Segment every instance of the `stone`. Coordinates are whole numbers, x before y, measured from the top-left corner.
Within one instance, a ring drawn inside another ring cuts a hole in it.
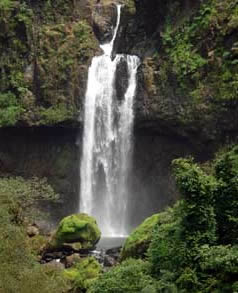
[[[61,260],[56,259],[58,260],[53,260],[49,262],[43,264],[43,265],[48,267],[51,268],[62,271],[62,270],[66,269],[65,268],[64,264],[59,261]]]
[[[66,217],[61,220],[57,229],[50,242],[50,246],[53,248],[61,247],[64,243],[79,243],[78,247],[83,250],[84,249],[93,249],[101,237],[101,233],[98,227],[96,220],[92,217],[86,214],[82,213],[80,214],[74,214]]]
[[[80,259],[80,255],[75,253],[76,254],[73,254],[69,256],[68,255],[65,259],[65,267],[67,268],[72,267],[75,263],[79,262],[81,258]]]
[[[117,262],[116,263],[116,259],[111,256],[107,255],[105,255],[104,260],[103,266],[104,265],[106,267],[110,267],[114,266]]]
[[[70,246],[73,251],[78,251],[82,249],[82,244],[79,242],[75,242],[77,243],[67,243],[67,245],[69,248]]]
[[[105,5],[97,4],[94,8],[92,15],[93,24],[93,28],[94,32],[100,43],[103,43],[108,42],[112,39],[113,33],[113,28],[115,27],[117,14],[115,5],[109,2]]]
[[[123,260],[130,257],[135,258],[141,258],[145,257],[146,252],[149,247],[150,242],[151,242],[153,230],[159,220],[159,214],[155,214],[148,218],[140,225],[133,231],[127,239],[122,249],[121,256],[120,255],[121,260]]]
[[[35,225],[31,225],[27,227],[27,234],[29,237],[33,237],[37,235],[39,235],[39,230],[37,226]]]

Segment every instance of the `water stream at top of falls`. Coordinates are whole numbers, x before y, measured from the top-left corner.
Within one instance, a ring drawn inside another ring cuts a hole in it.
[[[116,237],[128,235],[128,198],[129,194],[128,181],[132,160],[132,130],[134,117],[133,110],[133,102],[136,91],[136,77],[137,69],[140,63],[139,58],[135,56],[121,54],[117,54],[114,59],[111,59],[114,43],[120,23],[121,6],[117,4],[117,20],[113,35],[112,40],[106,44],[100,45],[104,53],[103,55],[94,57],[88,72],[88,78],[84,109],[83,149],[80,170],[80,212],[84,212],[95,217],[102,232],[102,235],[106,237]],[[117,68],[121,62],[125,62],[127,66],[128,86],[122,99],[118,99],[115,86],[117,75]]]

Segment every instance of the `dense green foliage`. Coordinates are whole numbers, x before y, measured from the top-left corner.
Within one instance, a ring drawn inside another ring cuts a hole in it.
[[[58,271],[45,266],[41,266],[37,261],[35,251],[36,245],[32,246],[32,241],[27,236],[25,226],[29,220],[29,215],[32,217],[36,214],[31,208],[36,200],[55,198],[55,195],[51,187],[43,180],[38,180],[36,177],[29,181],[19,177],[17,178],[0,178],[0,185],[0,260],[1,264],[0,269],[0,291],[4,293],[19,292],[19,293],[44,292],[60,293],[66,292],[68,286],[66,282],[62,277]]]
[[[200,166],[191,159],[178,159],[173,161],[173,168],[176,182],[182,198],[174,206],[159,214],[156,225],[151,232],[152,237],[147,254],[146,262],[130,259],[101,276],[90,288],[89,292],[110,292],[114,293],[125,292],[164,292],[203,293],[207,292],[226,293],[237,292],[238,286],[238,250],[237,241],[238,237],[237,220],[237,214],[238,194],[237,189],[238,161],[238,146],[219,154],[215,160],[207,166]],[[133,257],[139,257],[136,253]],[[143,240],[143,233],[140,234]]]
[[[235,189],[237,184],[232,180],[238,175],[238,166],[236,163],[238,159],[237,146],[230,151],[220,156],[214,161],[212,170],[209,175],[190,159],[178,159],[173,162],[174,170],[177,184],[182,196],[182,200],[174,208],[171,214],[163,224],[158,226],[149,250],[149,259],[152,264],[152,272],[154,277],[158,279],[158,286],[162,291],[170,288],[174,288],[180,292],[234,292],[237,285],[236,281],[238,276],[237,239],[238,235],[237,222],[237,212],[238,194]]]
[[[23,110],[19,104],[17,102],[16,96],[12,93],[11,92],[7,92],[7,93],[0,94],[0,118],[1,116],[0,123],[0,127],[5,126],[14,125],[18,120]]]
[[[74,289],[79,289],[83,290],[88,289],[95,280],[100,276],[102,269],[101,265],[100,265],[94,257],[86,257],[88,258],[84,258],[77,262],[74,266],[70,268],[65,270],[64,273],[65,278],[70,280]]]
[[[238,244],[238,202],[237,198],[238,192],[238,180],[237,176],[238,168],[238,147],[234,147],[231,151],[227,152],[218,158],[216,162],[215,169],[215,173],[220,182],[219,186],[218,195],[216,198],[216,218],[218,225],[218,231],[219,241],[223,244],[235,243]]]
[[[98,280],[93,283],[88,292],[93,293],[123,293],[128,292],[126,293],[148,292],[152,293],[156,292],[155,289],[155,282],[149,274],[149,267],[148,263],[144,262],[141,260],[136,260],[131,259],[124,261],[121,265],[117,266],[105,274],[101,276]]]

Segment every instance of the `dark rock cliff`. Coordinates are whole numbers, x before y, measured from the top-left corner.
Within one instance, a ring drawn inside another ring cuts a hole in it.
[[[67,128],[40,127],[36,128],[26,128],[20,127],[18,128],[10,128],[0,129],[0,176],[21,176],[25,178],[30,178],[35,176],[41,178],[47,178],[48,183],[50,183],[54,189],[60,196],[59,201],[51,205],[44,205],[44,210],[50,213],[50,218],[54,221],[59,219],[66,214],[76,212],[78,208],[78,165],[80,149],[80,145],[76,144],[77,131],[73,129]]]
[[[140,69],[138,93],[136,107],[136,126],[140,127],[149,126],[160,132],[165,129],[178,134],[198,143],[212,143],[217,145],[226,140],[235,139],[238,128],[237,111],[237,100],[238,44],[237,1],[198,1],[135,1],[135,11],[133,15],[125,13],[120,32],[122,41],[118,42],[118,50],[141,56],[143,62]]]
[[[135,106],[134,159],[133,174],[131,179],[132,197],[129,203],[137,215],[132,213],[131,224],[135,225],[139,220],[175,200],[177,196],[170,168],[171,160],[179,156],[193,155],[199,160],[206,160],[221,144],[233,142],[236,138],[238,127],[237,113],[238,75],[237,1],[204,1],[120,0],[123,5],[121,23],[115,45],[115,52],[140,55],[141,63],[138,74],[138,86]],[[87,0],[47,1],[15,1],[11,6],[0,4],[0,65],[0,142],[0,174],[47,177],[62,199],[58,209],[53,209],[58,216],[72,212],[78,204],[79,167],[83,113],[82,109],[84,98],[88,69],[92,56],[100,54],[99,43],[110,39],[116,19],[115,1],[106,0],[96,1]],[[122,65],[118,72],[117,91],[119,98],[123,95],[126,73]]]

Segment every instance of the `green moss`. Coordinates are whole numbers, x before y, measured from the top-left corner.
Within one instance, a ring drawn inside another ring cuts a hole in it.
[[[63,218],[59,224],[52,243],[53,246],[60,246],[65,243],[80,242],[83,249],[89,249],[93,248],[100,238],[101,233],[94,218],[82,213],[83,214],[76,214]]]
[[[130,14],[133,14],[131,15],[135,14],[136,11],[135,2],[134,0],[126,0],[125,3],[125,5]]]
[[[144,254],[146,253],[152,238],[153,231],[160,218],[160,214],[155,214],[147,219],[133,231],[127,239],[121,253],[121,259],[123,260],[130,257],[137,258],[142,258],[146,255]]]
[[[71,268],[64,270],[63,274],[66,279],[70,280],[74,289],[79,289],[81,290],[88,289],[95,280],[100,276],[102,269],[101,265],[98,262],[94,257],[86,257],[88,258],[81,259]]]

